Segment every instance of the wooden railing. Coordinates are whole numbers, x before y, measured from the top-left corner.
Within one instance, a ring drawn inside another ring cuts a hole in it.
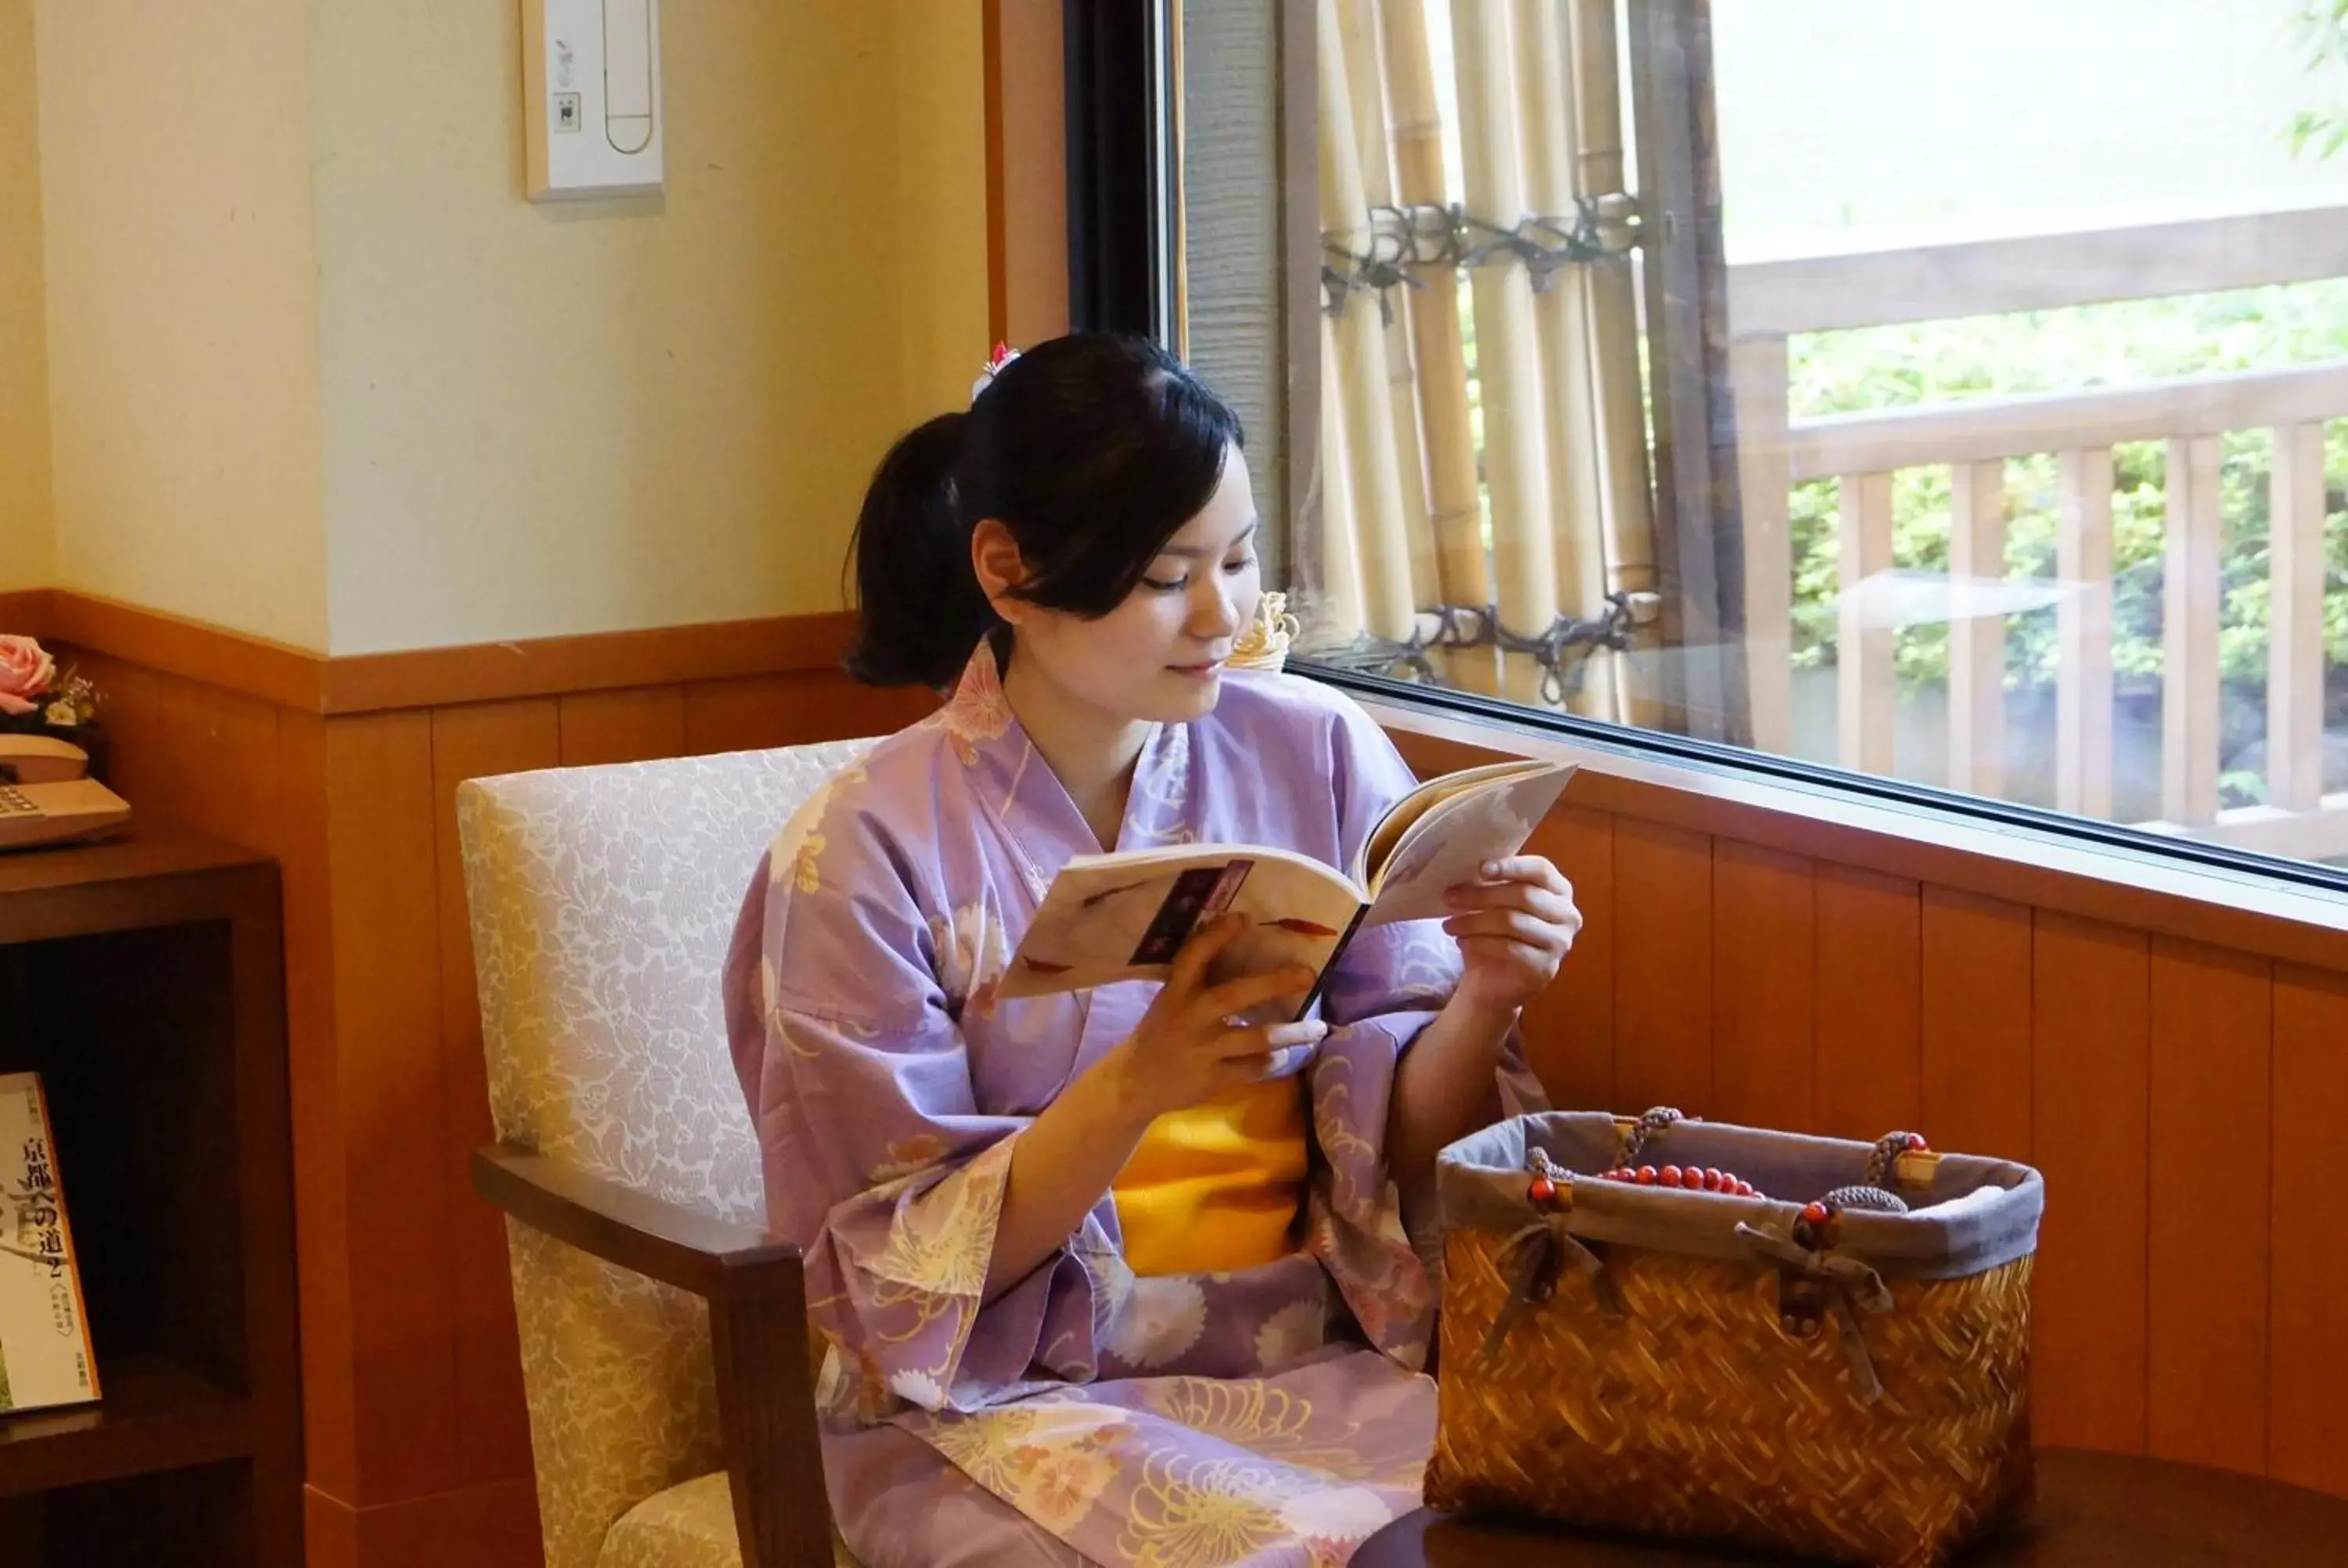
[[[2056,798],[2063,810],[2107,818],[2114,811],[2113,454],[2118,442],[2167,442],[2160,815],[2150,825],[2289,856],[2325,859],[2348,855],[2348,794],[2322,794],[2325,421],[2348,415],[2348,361],[2037,395],[1982,398],[1829,417],[1788,418],[1787,338],[1803,333],[2348,276],[2348,210],[2331,209],[1759,264],[1731,270],[1732,364],[1741,452],[1750,711],[1756,745],[1783,752],[1793,743],[1790,492],[1797,484],[1832,477],[1839,486],[1840,580],[1846,589],[1892,569],[1892,474],[1937,464],[1952,469],[1952,584],[2005,578],[2005,460],[2051,453],[2058,457]],[[2220,437],[2232,431],[2272,431],[2270,660],[2264,805],[2219,809]],[[1997,797],[2006,794],[2005,616],[1983,612],[1950,620],[1947,776],[1951,787]],[[1893,630],[1867,615],[1864,597],[1845,591],[1838,600],[1836,747],[1842,764],[1885,774],[1893,772]]]

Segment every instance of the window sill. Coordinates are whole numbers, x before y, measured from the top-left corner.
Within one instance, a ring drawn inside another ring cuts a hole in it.
[[[1363,700],[1421,776],[1509,756],[1552,758],[1582,764],[1565,794],[1565,804],[1922,881],[2107,923],[2229,948],[2284,962],[2348,972],[2348,897],[2225,869],[2173,861],[2154,851],[2119,848],[2066,838],[2058,832],[1986,822],[1931,806],[1858,799],[1826,784],[1804,785],[1743,775],[1734,768],[1643,755],[1632,744],[1614,747],[1543,734],[1497,720],[1468,720],[1389,700]]]

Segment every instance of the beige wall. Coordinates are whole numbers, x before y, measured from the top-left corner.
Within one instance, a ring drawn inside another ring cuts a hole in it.
[[[893,224],[888,229],[901,263],[899,296],[906,423],[967,405],[971,385],[990,351],[983,8],[976,0],[894,0],[898,165]],[[877,450],[860,455],[866,471],[880,454]]]
[[[36,0],[57,583],[315,649],[326,646],[324,540],[319,528],[318,361],[309,155],[308,0],[206,0],[202,5],[152,5],[131,0]]]
[[[0,146],[19,149],[19,155],[0,160],[0,590],[48,585],[54,568],[39,181],[37,103],[31,0],[0,0]]]
[[[891,433],[985,350],[984,187],[976,5],[939,7],[946,25],[898,28],[892,6],[813,0],[696,0],[663,8],[668,187],[659,199],[535,207],[521,200],[518,7],[317,5],[314,56],[332,649],[356,652],[837,609],[841,553],[865,477]],[[959,186],[926,206],[922,254],[900,244],[908,186]],[[968,177],[947,182],[929,171],[959,155]],[[385,59],[436,62],[432,71],[384,71]]]
[[[663,8],[668,188],[654,200],[533,206],[521,198],[520,16],[513,4],[351,5],[340,0],[226,0],[160,7],[123,0],[38,0],[61,582],[325,651],[355,653],[836,609],[841,554],[870,467],[902,425],[961,400],[988,344],[981,7],[931,0],[689,0]],[[204,126],[205,137],[154,137],[155,125]]]

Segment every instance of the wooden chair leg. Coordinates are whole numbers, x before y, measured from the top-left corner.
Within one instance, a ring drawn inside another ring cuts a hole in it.
[[[710,1300],[710,1322],[721,1424],[728,1459],[730,1484],[745,1568],[829,1568],[834,1560],[833,1534],[814,1409],[803,1299],[794,1291],[787,1294],[720,1295]]]

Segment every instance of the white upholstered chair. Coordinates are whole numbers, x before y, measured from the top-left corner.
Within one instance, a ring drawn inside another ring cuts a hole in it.
[[[816,1436],[799,1257],[765,1230],[759,1154],[723,1034],[718,976],[733,923],[763,847],[796,811],[870,742],[842,742],[756,753],[522,774],[466,783],[458,807],[498,1145],[475,1158],[476,1188],[506,1213],[548,1568],[814,1568],[850,1561],[831,1532]]]

